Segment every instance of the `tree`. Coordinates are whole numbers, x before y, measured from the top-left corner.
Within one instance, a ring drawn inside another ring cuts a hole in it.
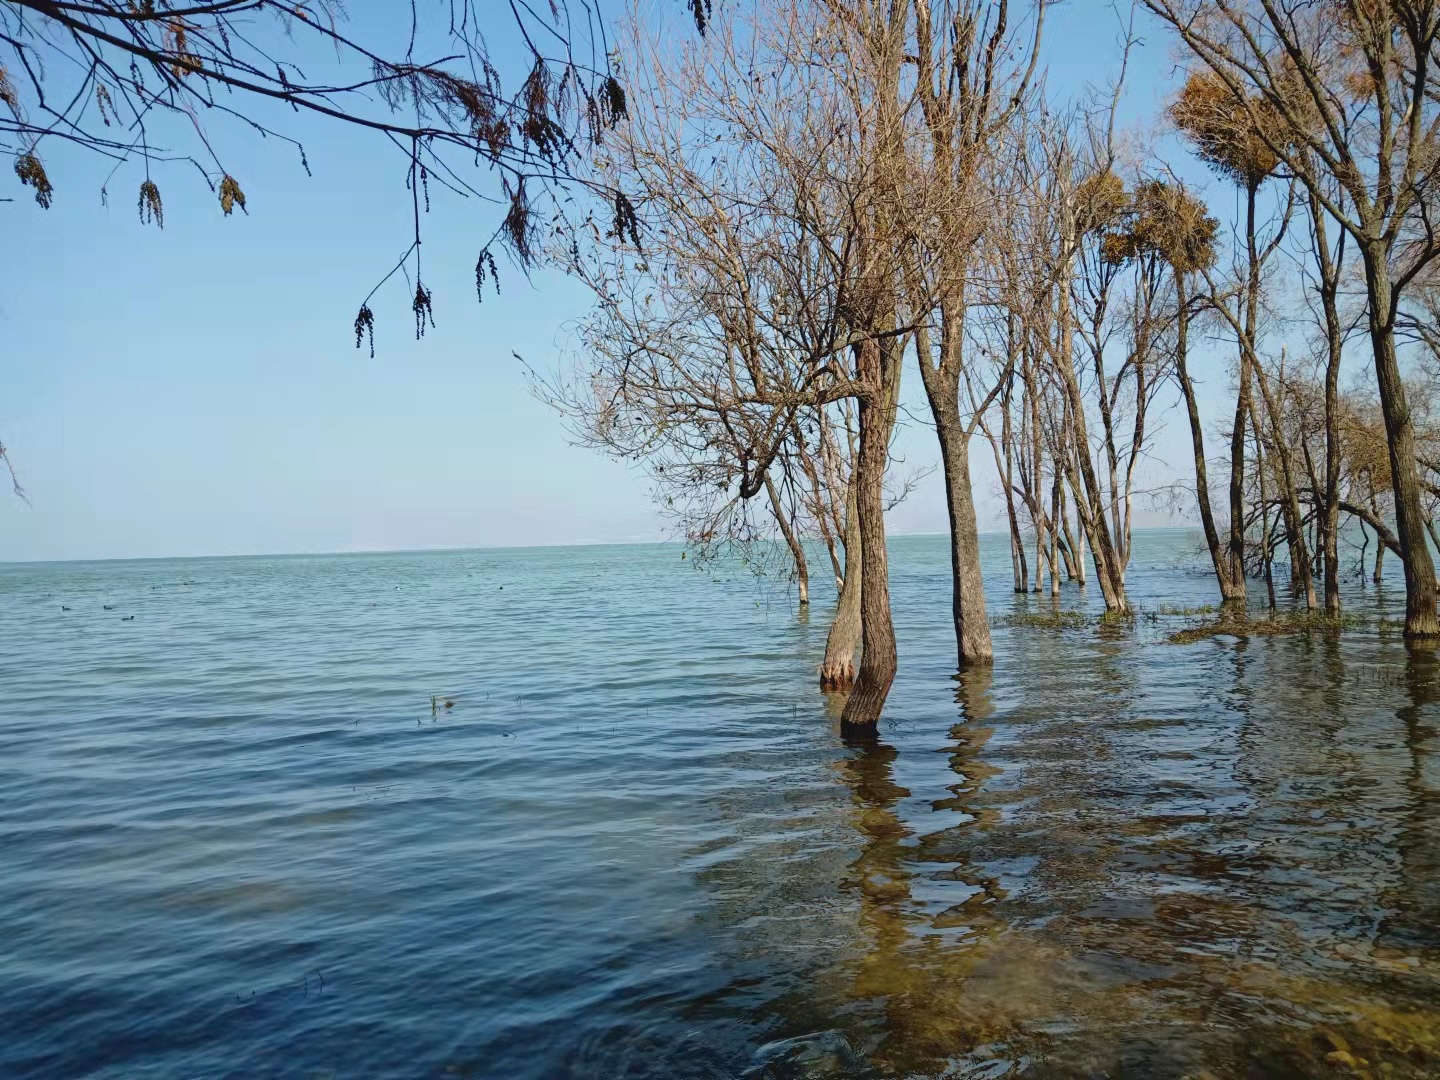
[[[1379,398],[1388,437],[1397,534],[1403,555],[1406,585],[1406,636],[1415,640],[1440,637],[1435,568],[1428,546],[1415,451],[1415,428],[1397,350],[1399,315],[1406,292],[1440,251],[1430,214],[1437,178],[1435,163],[1440,153],[1440,96],[1435,93],[1434,52],[1440,41],[1440,4],[1430,0],[1145,0],[1146,6],[1174,30],[1191,54],[1218,80],[1259,141],[1353,239],[1365,274],[1368,328]]]
[[[978,421],[962,419],[960,388],[966,373],[966,317],[988,223],[996,217],[1004,194],[996,188],[1002,151],[1019,135],[1018,115],[1032,104],[1030,91],[1038,62],[1045,7],[1036,5],[1029,21],[1014,18],[1009,0],[962,0],[932,6],[929,0],[914,0],[914,58],[922,137],[915,140],[913,179],[894,219],[907,273],[907,301],[917,313],[916,346],[921,374],[940,446],[951,540],[953,612],[959,664],[992,662],[993,650],[986,615],[969,460],[969,442]],[[932,312],[940,334],[933,346],[928,323]]]
[[[730,15],[714,28],[705,48],[668,52],[633,23],[620,45],[625,69],[641,72],[650,90],[597,162],[598,177],[633,200],[644,249],[589,227],[569,245],[571,269],[593,291],[597,307],[582,325],[577,369],[556,398],[600,446],[648,461],[691,537],[752,537],[750,501],[761,492],[820,488],[816,519],[843,539],[846,568],[821,683],[838,689],[851,680],[856,625],[865,646],[843,720],[852,728],[873,729],[894,675],[895,653],[885,576],[885,482],[906,330],[896,322],[890,249],[874,241],[888,183],[880,165],[894,157],[868,152],[888,100],[835,76],[852,70],[828,61],[839,46],[825,31],[843,32],[820,5],[787,12],[760,12],[744,24]],[[849,408],[853,402],[858,446],[850,452]],[[736,32],[753,36],[742,50]]]

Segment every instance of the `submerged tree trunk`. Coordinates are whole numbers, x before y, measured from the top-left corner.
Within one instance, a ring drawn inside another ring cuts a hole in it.
[[[798,592],[798,601],[801,606],[807,606],[809,602],[808,579],[808,566],[804,548],[794,528],[794,524],[786,512],[779,493],[768,470],[763,480],[771,503],[774,516],[792,556]]]
[[[855,680],[855,655],[862,634],[861,603],[863,584],[862,547],[854,479],[847,489],[844,549],[844,576],[839,588],[835,610],[820,671],[820,685],[823,690],[844,692],[852,690]]]
[[[1343,350],[1343,330],[1337,303],[1340,270],[1344,257],[1344,232],[1335,259],[1331,256],[1325,223],[1325,211],[1316,193],[1311,190],[1309,197],[1314,248],[1320,273],[1319,289],[1325,321],[1327,356],[1324,387],[1325,469],[1324,501],[1319,518],[1324,580],[1324,611],[1327,616],[1338,617],[1341,611],[1338,552],[1340,459],[1341,455],[1339,431],[1339,379]]]
[[[915,332],[922,377],[938,437],[947,496],[952,572],[952,607],[959,665],[993,662],[993,648],[988,625],[979,560],[978,533],[969,465],[968,446],[970,432],[960,418],[958,401],[961,327],[958,306],[947,302],[942,313],[941,356],[938,363],[931,357],[929,333],[922,328]]]
[[[935,413],[946,487],[948,512],[951,531],[951,556],[953,585],[952,602],[959,664],[993,662],[993,647],[988,625],[978,553],[978,530],[972,492],[968,452],[968,433],[959,418],[957,406],[952,406],[948,419],[942,421],[940,412]]]
[[[1109,527],[1103,493],[1094,470],[1084,412],[1084,402],[1070,355],[1070,332],[1066,328],[1062,333],[1063,341],[1058,355],[1061,380],[1068,399],[1073,452],[1073,463],[1067,463],[1071,486],[1076,502],[1076,508],[1092,553],[1097,579],[1108,612],[1128,612],[1123,572]],[[1079,478],[1074,474],[1078,466]]]
[[[1213,513],[1208,482],[1208,467],[1204,443],[1204,434],[1193,383],[1188,372],[1188,329],[1189,317],[1185,275],[1178,270],[1174,272],[1177,297],[1177,315],[1176,374],[1185,402],[1191,438],[1197,502],[1203,531],[1223,601],[1244,600],[1243,586],[1237,595],[1232,585],[1228,558],[1222,548]]]
[[[855,684],[841,716],[842,729],[872,730],[880,717],[897,669],[897,656],[888,585],[888,561],[885,538],[883,485],[889,456],[889,440],[895,417],[899,367],[897,339],[891,337],[882,344],[871,338],[854,347],[858,381],[867,389],[859,404],[860,443],[856,461],[857,487],[856,505],[861,537],[861,592],[862,656]]]
[[[1258,511],[1260,522],[1260,553],[1263,575],[1267,591],[1268,606],[1272,612],[1276,609],[1276,595],[1274,587],[1272,541],[1269,513],[1269,499],[1266,481],[1266,465],[1263,442],[1257,412],[1252,406],[1248,414],[1255,443],[1255,469],[1258,493]]]
[[[1421,504],[1419,479],[1415,453],[1414,424],[1396,354],[1392,289],[1383,241],[1363,251],[1369,298],[1369,326],[1381,405],[1386,427],[1394,495],[1396,524],[1406,588],[1406,639],[1432,639],[1440,637],[1440,621],[1436,611],[1437,591],[1434,563],[1426,541],[1425,518]]]
[[[1063,538],[1062,555],[1064,559],[1068,578],[1083,588],[1086,584],[1084,557],[1070,523],[1067,498],[1063,482],[1057,472],[1055,481],[1059,512],[1061,534]]]
[[[1297,594],[1304,593],[1307,610],[1314,611],[1318,604],[1295,480],[1293,457],[1282,426],[1279,405],[1271,391],[1268,377],[1261,365],[1257,364],[1254,371],[1269,420],[1273,441],[1280,468],[1282,518],[1287,535],[1292,589]],[[1283,380],[1283,358],[1281,376]]]

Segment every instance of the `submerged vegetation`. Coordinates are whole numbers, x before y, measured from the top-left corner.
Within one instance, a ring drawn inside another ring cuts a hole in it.
[[[1403,623],[1353,614],[1334,616],[1309,611],[1289,612],[1272,611],[1261,615],[1236,615],[1179,630],[1168,637],[1173,644],[1185,644],[1216,636],[1257,637],[1291,634],[1329,633],[1368,629],[1388,630],[1403,629]]]
[[[1066,631],[1124,626],[1139,621],[1166,629],[1178,620],[1191,620],[1206,616],[1220,616],[1167,632],[1167,640],[1173,644],[1186,644],[1212,637],[1227,636],[1238,638],[1350,631],[1398,632],[1404,630],[1402,621],[1349,612],[1336,617],[1308,610],[1270,610],[1230,612],[1213,605],[1182,607],[1163,604],[1151,609],[1137,607],[1123,614],[1104,612],[1095,614],[1074,610],[1018,612],[997,616],[996,626],[1021,630]]]

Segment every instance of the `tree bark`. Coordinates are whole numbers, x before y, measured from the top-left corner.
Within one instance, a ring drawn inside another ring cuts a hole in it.
[[[1396,353],[1393,296],[1384,240],[1374,242],[1363,251],[1369,301],[1369,325],[1381,406],[1387,433],[1395,506],[1396,526],[1406,586],[1405,638],[1415,640],[1440,638],[1440,622],[1436,608],[1437,593],[1434,563],[1427,544],[1415,448],[1414,425]]]
[[[778,491],[768,470],[764,477],[764,482],[771,504],[774,516],[792,556],[800,606],[809,605],[808,576],[808,565],[803,546],[785,510]]]
[[[855,654],[862,637],[862,591],[863,587],[862,546],[856,495],[856,483],[853,478],[847,489],[844,549],[844,572],[820,670],[820,685],[824,691],[847,692],[853,689],[856,675]]]
[[[1256,364],[1254,372],[1270,422],[1272,438],[1280,465],[1281,497],[1282,516],[1287,535],[1292,585],[1305,596],[1307,610],[1314,611],[1318,605],[1295,479],[1293,457],[1282,426],[1279,405],[1271,391],[1267,375],[1262,365]]]
[[[1258,494],[1258,510],[1260,521],[1260,552],[1269,610],[1274,611],[1277,605],[1273,577],[1272,541],[1269,515],[1269,500],[1266,482],[1266,469],[1260,425],[1257,412],[1252,405],[1248,416],[1255,442],[1255,466]],[[1254,370],[1260,370],[1258,363]]]
[[[958,665],[993,662],[993,647],[989,631],[978,552],[978,533],[968,457],[969,432],[959,416],[960,339],[963,332],[958,301],[943,302],[941,353],[938,364],[931,355],[929,334],[923,327],[915,332],[922,378],[939,442],[947,497],[952,571],[952,611],[956,637]]]
[[[1245,429],[1252,406],[1251,370],[1254,359],[1256,323],[1258,315],[1259,275],[1260,269],[1256,241],[1256,204],[1258,185],[1250,182],[1246,188],[1246,237],[1248,269],[1244,319],[1239,336],[1239,358],[1238,385],[1231,439],[1229,502],[1230,514],[1229,539],[1227,551],[1227,572],[1230,579],[1230,593],[1224,598],[1229,605],[1242,606],[1246,596],[1246,575],[1244,561],[1245,508],[1244,503]]]
[[[1308,197],[1311,213],[1313,237],[1320,276],[1319,289],[1325,321],[1327,356],[1324,387],[1324,410],[1326,461],[1325,468],[1324,502],[1319,523],[1323,561],[1324,585],[1324,610],[1327,616],[1338,617],[1341,611],[1338,548],[1341,452],[1339,433],[1339,380],[1343,349],[1343,330],[1337,303],[1340,267],[1331,256],[1325,223],[1325,210],[1312,189]],[[1338,257],[1343,260],[1344,252],[1342,231]]]
[[[1243,587],[1237,595],[1231,584],[1228,557],[1222,548],[1213,513],[1208,483],[1208,467],[1204,443],[1204,434],[1193,383],[1188,372],[1188,300],[1184,273],[1174,271],[1178,310],[1177,319],[1176,372],[1186,407],[1191,437],[1197,501],[1203,531],[1223,601],[1244,600]]]
[[[889,440],[895,417],[899,362],[893,337],[883,343],[871,338],[854,347],[857,377],[866,390],[859,403],[860,444],[857,456],[857,512],[861,537],[862,588],[861,593],[862,656],[855,684],[841,716],[842,729],[855,733],[874,732],[897,669],[897,653],[889,599],[883,487],[889,454]]]
[[[957,644],[958,663],[962,667],[968,663],[993,663],[993,646],[988,624],[978,550],[978,532],[968,457],[968,433],[958,414],[958,403],[937,405],[932,399],[944,473],[951,538],[952,588],[952,608]]]

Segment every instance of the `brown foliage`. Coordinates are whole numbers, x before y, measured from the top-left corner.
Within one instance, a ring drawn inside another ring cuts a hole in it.
[[[1236,183],[1249,187],[1257,186],[1277,169],[1279,160],[1270,145],[1281,138],[1281,121],[1260,98],[1247,103],[1240,100],[1222,80],[1213,74],[1196,72],[1191,74],[1169,111],[1173,121],[1191,142],[1200,157]],[[1258,115],[1269,128],[1262,131],[1253,118]]]
[[[1159,180],[1147,180],[1137,186],[1119,226],[1106,234],[1102,243],[1102,257],[1113,264],[1127,262],[1146,252],[1155,252],[1180,273],[1192,273],[1210,266],[1215,260],[1219,222],[1208,214],[1205,204],[1178,185]]]

